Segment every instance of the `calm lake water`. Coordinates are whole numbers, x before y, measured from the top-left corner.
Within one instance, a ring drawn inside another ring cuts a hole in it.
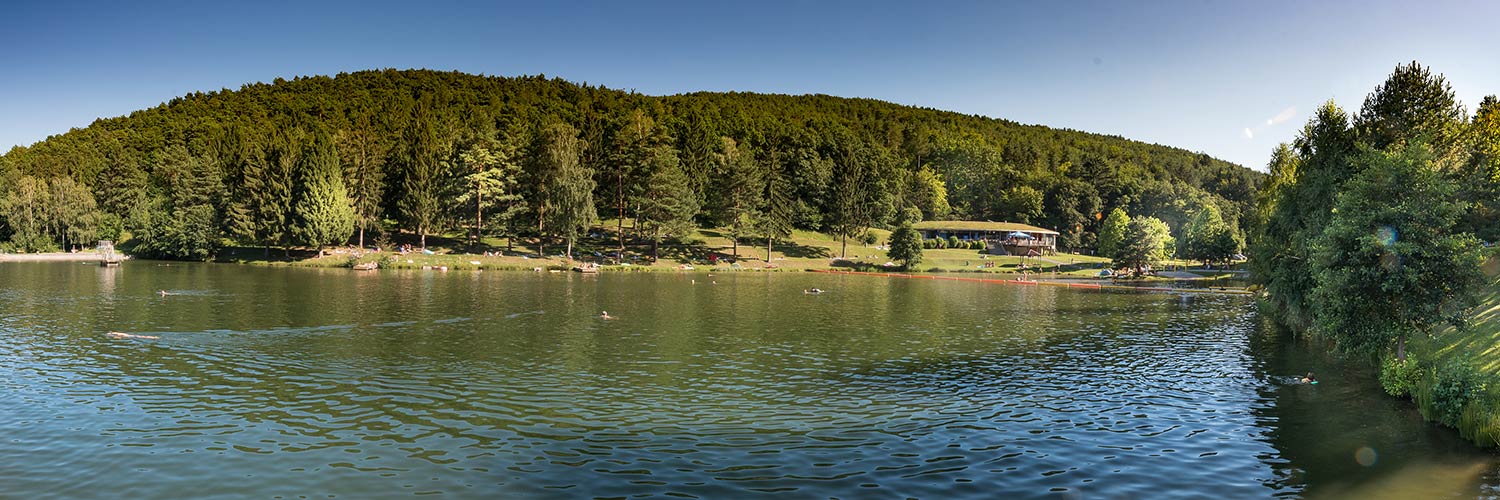
[[[1420,419],[1409,405],[1383,396],[1369,371],[1269,336],[1245,297],[1188,297],[828,275],[615,275],[282,269],[134,261],[114,270],[79,264],[0,263],[0,498],[380,498],[433,495],[455,498],[1265,498],[1444,498],[1494,497],[1500,489],[1495,457]],[[160,340],[111,340],[109,330],[160,336]],[[1319,386],[1290,384],[1294,373],[1318,371]]]

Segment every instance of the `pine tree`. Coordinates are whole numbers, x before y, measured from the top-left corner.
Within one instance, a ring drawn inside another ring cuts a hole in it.
[[[490,225],[508,222],[518,211],[521,197],[517,189],[520,167],[513,159],[513,152],[503,144],[477,144],[468,147],[459,153],[456,164],[452,170],[457,176],[452,198],[454,211],[472,213],[474,221],[474,231],[471,236],[472,245],[481,244],[486,223],[485,212],[491,211]],[[499,214],[492,213],[498,207],[504,207]]]
[[[751,152],[731,138],[723,136],[716,159],[719,199],[718,203],[720,222],[728,226],[733,255],[738,259],[738,245],[741,240],[749,235],[757,217],[757,209],[762,197],[762,171]]]
[[[378,227],[381,217],[382,199],[384,187],[386,147],[380,143],[366,117],[360,117],[353,129],[338,132],[336,139],[345,182],[356,213],[356,225],[358,229],[358,245],[363,248],[366,228]]]
[[[290,234],[293,201],[294,175],[298,155],[290,151],[289,139],[281,138],[279,143],[268,148],[258,144],[247,144],[241,152],[241,177],[236,198],[227,211],[231,232],[245,239],[262,244],[268,256],[272,244],[285,244]]]
[[[766,262],[771,262],[774,241],[790,237],[793,231],[793,219],[795,215],[795,198],[794,187],[783,167],[780,156],[774,152],[765,164],[765,172],[763,176],[763,191],[760,197],[762,205],[758,214],[757,229],[761,236],[766,238],[767,247]]]
[[[337,154],[331,139],[325,135],[316,135],[312,143],[304,149],[299,168],[302,180],[294,210],[296,217],[295,234],[300,243],[318,248],[320,256],[324,246],[342,244],[353,235],[356,218],[352,202],[348,196],[339,165]]]
[[[408,227],[418,234],[421,248],[426,248],[426,236],[439,228],[442,206],[439,198],[441,186],[444,146],[440,142],[432,109],[432,100],[429,96],[419,102],[404,135],[406,149],[403,160],[402,194],[398,204],[403,219]]]
[[[692,219],[699,209],[697,197],[693,191],[689,177],[685,174],[676,154],[668,147],[657,147],[649,154],[652,174],[646,185],[646,189],[635,202],[639,208],[644,229],[650,235],[652,242],[652,261],[659,259],[659,247],[663,234],[682,238],[693,229]]]

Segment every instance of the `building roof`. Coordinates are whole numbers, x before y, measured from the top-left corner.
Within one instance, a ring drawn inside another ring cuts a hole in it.
[[[1059,234],[1058,232],[1025,224],[1005,222],[973,221],[924,221],[914,224],[913,228],[918,230],[961,231],[980,231],[1003,232],[1019,231],[1027,233],[1048,234]]]

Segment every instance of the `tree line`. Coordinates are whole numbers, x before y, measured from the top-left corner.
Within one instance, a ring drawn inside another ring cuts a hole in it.
[[[1159,218],[1178,228],[1211,211],[1237,236],[1248,224],[1260,174],[1199,153],[1105,136],[860,99],[732,93],[649,96],[538,76],[509,78],[420,70],[382,70],[252,84],[233,90],[191,94],[127,116],[105,119],[0,156],[0,241],[12,249],[34,252],[130,235],[138,253],[167,258],[208,259],[226,245],[317,248],[398,234],[425,246],[427,236],[461,234],[475,245],[495,235],[518,237],[571,252],[578,239],[600,224],[614,225],[616,250],[647,243],[654,255],[661,242],[697,227],[717,228],[735,243],[775,245],[800,228],[858,239],[871,228],[895,226],[908,207],[927,219],[1006,220],[1055,228],[1065,249],[1093,250],[1104,214],[1116,208]]]
[[[1345,351],[1380,355],[1405,363],[1407,340],[1447,323],[1461,324],[1483,279],[1481,242],[1500,237],[1500,154],[1500,104],[1494,96],[1485,97],[1471,116],[1442,76],[1415,62],[1401,65],[1365,99],[1358,112],[1351,115],[1331,100],[1318,109],[1293,142],[1276,147],[1269,165],[1270,177],[1256,199],[1251,258],[1254,279],[1266,289],[1266,303],[1278,319],[1296,331],[1327,339]]]

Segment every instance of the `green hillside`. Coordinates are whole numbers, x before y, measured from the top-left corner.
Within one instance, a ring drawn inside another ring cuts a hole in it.
[[[705,92],[670,96],[651,96],[539,76],[508,78],[422,70],[382,70],[250,84],[236,90],[194,93],[128,116],[108,118],[0,156],[0,242],[14,250],[37,251],[131,234],[140,253],[170,258],[207,259],[224,246],[313,247],[360,239],[367,232],[420,241],[428,234],[482,232],[484,237],[513,236],[569,243],[599,218],[631,220],[643,229],[628,236],[637,243],[686,234],[689,227],[725,228],[731,237],[785,238],[796,228],[853,237],[890,224],[901,208],[918,207],[926,219],[1005,220],[1056,229],[1064,249],[1091,249],[1100,215],[1118,207],[1134,214],[1157,216],[1177,231],[1207,205],[1244,228],[1261,174],[1199,153],[1108,136],[855,98]]]

